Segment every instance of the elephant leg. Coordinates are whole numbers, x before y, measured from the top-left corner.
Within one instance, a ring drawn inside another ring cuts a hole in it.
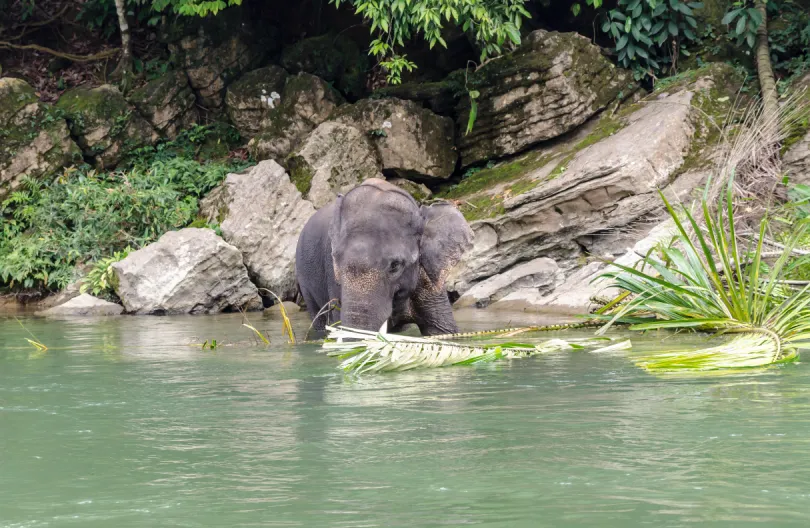
[[[413,315],[413,320],[419,328],[421,333],[426,336],[458,333],[459,330],[454,317],[451,303],[444,288],[434,285],[423,270],[420,274],[419,284],[411,298]]]

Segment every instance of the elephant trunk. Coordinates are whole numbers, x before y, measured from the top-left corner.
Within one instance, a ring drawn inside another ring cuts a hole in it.
[[[377,331],[392,315],[392,301],[389,294],[384,291],[359,291],[344,287],[342,290],[340,314],[341,324],[346,327],[371,331]],[[375,290],[383,290],[383,288],[375,288]]]

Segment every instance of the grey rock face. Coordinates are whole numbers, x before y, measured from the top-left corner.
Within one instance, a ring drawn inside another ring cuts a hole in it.
[[[261,309],[262,304],[256,288],[250,281],[239,250],[224,241],[210,229],[187,228],[164,234],[158,241],[132,253],[126,258],[112,265],[114,276],[114,287],[127,312],[135,314],[188,314],[217,313],[222,311],[244,309],[248,310]]]
[[[345,105],[336,112],[332,120],[354,126],[368,135],[377,149],[383,169],[406,179],[447,179],[455,169],[457,158],[454,143],[453,122],[448,118],[437,115],[413,102],[392,98],[375,100],[363,100],[353,105]]]
[[[302,144],[286,161],[292,180],[297,187],[316,208],[323,207],[336,198],[337,194],[346,192],[361,182],[369,178],[382,177],[376,151],[370,143],[366,135],[354,127],[334,122],[325,122],[320,125],[306,138]]]
[[[224,183],[212,191],[201,203],[201,212],[209,221],[218,222],[224,239],[241,251],[246,266],[255,284],[273,292],[284,300],[294,300],[297,291],[295,275],[295,250],[298,237],[306,222],[315,212],[313,205],[304,199],[283,168],[271,159],[260,163],[245,173],[228,175]]]
[[[463,166],[516,153],[536,143],[559,136],[576,128],[620,96],[628,96],[638,89],[630,73],[615,67],[590,40],[575,33],[560,33],[537,30],[526,37],[522,45],[512,53],[486,64],[469,77],[468,86],[480,92],[477,116],[473,130],[468,135],[458,134]],[[457,128],[462,131],[466,130],[470,108],[469,99],[463,98],[458,109]]]
[[[280,67],[271,65],[247,73],[228,87],[225,100],[228,114],[232,122],[244,138],[251,138],[259,132],[271,119],[272,112],[281,104],[281,99],[288,76],[287,71]]]
[[[38,313],[45,316],[105,316],[118,315],[122,313],[124,309],[121,305],[100,299],[88,294],[82,294],[64,303],[46,310]]]
[[[186,75],[182,72],[176,71],[167,73],[149,82],[135,90],[127,97],[128,101],[133,104],[140,114],[145,117],[158,133],[167,138],[172,139],[176,138],[179,132],[189,127],[198,121],[199,117],[194,94],[189,84]]]
[[[39,102],[34,89],[22,80],[14,78],[0,78],[0,201],[18,187],[23,177],[39,178],[52,174],[65,165],[81,160],[81,151],[71,138],[64,118],[55,115],[50,106]]]

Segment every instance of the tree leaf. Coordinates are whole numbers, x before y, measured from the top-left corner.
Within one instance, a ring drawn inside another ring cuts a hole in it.
[[[740,17],[737,24],[735,29],[735,33],[738,35],[742,35],[745,31],[746,21],[747,23],[747,18],[745,17]]]
[[[627,44],[629,40],[627,35],[622,35],[622,36],[619,40],[616,45],[616,51],[619,51],[623,49]]]
[[[467,135],[472,131],[475,121],[477,117],[478,104],[475,99],[470,99],[471,105],[465,136]]]
[[[742,9],[737,9],[730,11],[725,15],[721,21],[722,24],[726,25],[730,25],[735,18],[744,10]]]
[[[669,33],[673,36],[677,36],[679,34],[679,30],[677,25],[672,21],[671,20],[668,24],[668,29]]]

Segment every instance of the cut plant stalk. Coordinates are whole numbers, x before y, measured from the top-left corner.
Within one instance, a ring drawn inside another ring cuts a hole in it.
[[[360,375],[369,372],[401,371],[423,368],[468,365],[505,359],[513,359],[566,350],[580,350],[609,345],[593,352],[628,349],[631,345],[629,341],[614,343],[613,339],[601,337],[572,340],[552,339],[539,344],[519,343],[478,344],[472,345],[433,339],[392,334],[388,334],[383,331],[373,332],[342,327],[326,326],[328,336],[322,347],[328,355],[341,358],[340,369]]]

